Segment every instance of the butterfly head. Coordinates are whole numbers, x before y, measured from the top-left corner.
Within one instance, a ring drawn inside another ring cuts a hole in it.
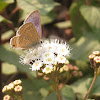
[[[16,42],[17,38],[16,37],[12,37],[14,38],[11,38],[10,43],[12,48],[14,48],[18,47],[17,42],[16,44],[17,40]]]

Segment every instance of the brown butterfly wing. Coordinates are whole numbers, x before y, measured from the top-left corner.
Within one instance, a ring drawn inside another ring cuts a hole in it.
[[[17,32],[17,35],[16,36],[12,38],[11,43],[11,45],[14,45],[15,42],[15,47],[21,48],[24,49],[28,49],[35,45],[36,44],[40,43],[40,39],[38,34],[33,24],[29,22],[30,23],[26,23],[21,26]]]
[[[33,24],[36,29],[38,34],[40,38],[42,37],[42,33],[41,22],[40,14],[38,10],[33,11],[26,19],[25,18],[24,24],[30,22]]]

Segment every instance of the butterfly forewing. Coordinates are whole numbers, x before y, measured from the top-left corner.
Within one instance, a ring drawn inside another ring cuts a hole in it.
[[[28,22],[31,22],[34,26],[35,27],[40,38],[41,38],[42,35],[41,24],[40,14],[38,10],[33,11],[26,19],[25,18],[24,24]]]

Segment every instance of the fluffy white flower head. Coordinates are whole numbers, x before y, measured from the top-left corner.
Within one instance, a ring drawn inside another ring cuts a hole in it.
[[[53,68],[56,63],[64,63],[62,64],[66,63],[66,55],[67,57],[70,53],[70,48],[68,44],[65,42],[64,44],[63,42],[56,39],[53,39],[49,40],[44,40],[42,44],[40,44],[40,46],[34,49],[27,50],[29,51],[26,53],[26,54],[21,60],[22,63],[31,65],[31,67],[32,71],[36,71],[40,70],[41,67],[43,73],[49,73],[51,72]],[[45,66],[45,68],[42,67]],[[51,66],[53,67],[50,67]]]

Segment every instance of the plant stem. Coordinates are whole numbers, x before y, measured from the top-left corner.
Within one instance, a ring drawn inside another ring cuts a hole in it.
[[[1,93],[2,89],[2,71],[1,73],[2,67],[2,61],[0,59],[0,100],[3,100],[2,91]],[[1,25],[0,23],[0,46],[2,41],[1,40],[1,28],[2,30]]]
[[[59,85],[58,74],[60,69],[59,68],[57,69],[56,67],[55,76],[56,80],[55,78],[55,84],[56,90],[57,100],[63,100],[62,97],[62,96],[59,89]]]
[[[97,74],[96,68],[95,67],[94,73],[94,77],[90,87],[88,91],[83,100],[87,100],[87,99],[92,88],[95,82],[98,75]]]

